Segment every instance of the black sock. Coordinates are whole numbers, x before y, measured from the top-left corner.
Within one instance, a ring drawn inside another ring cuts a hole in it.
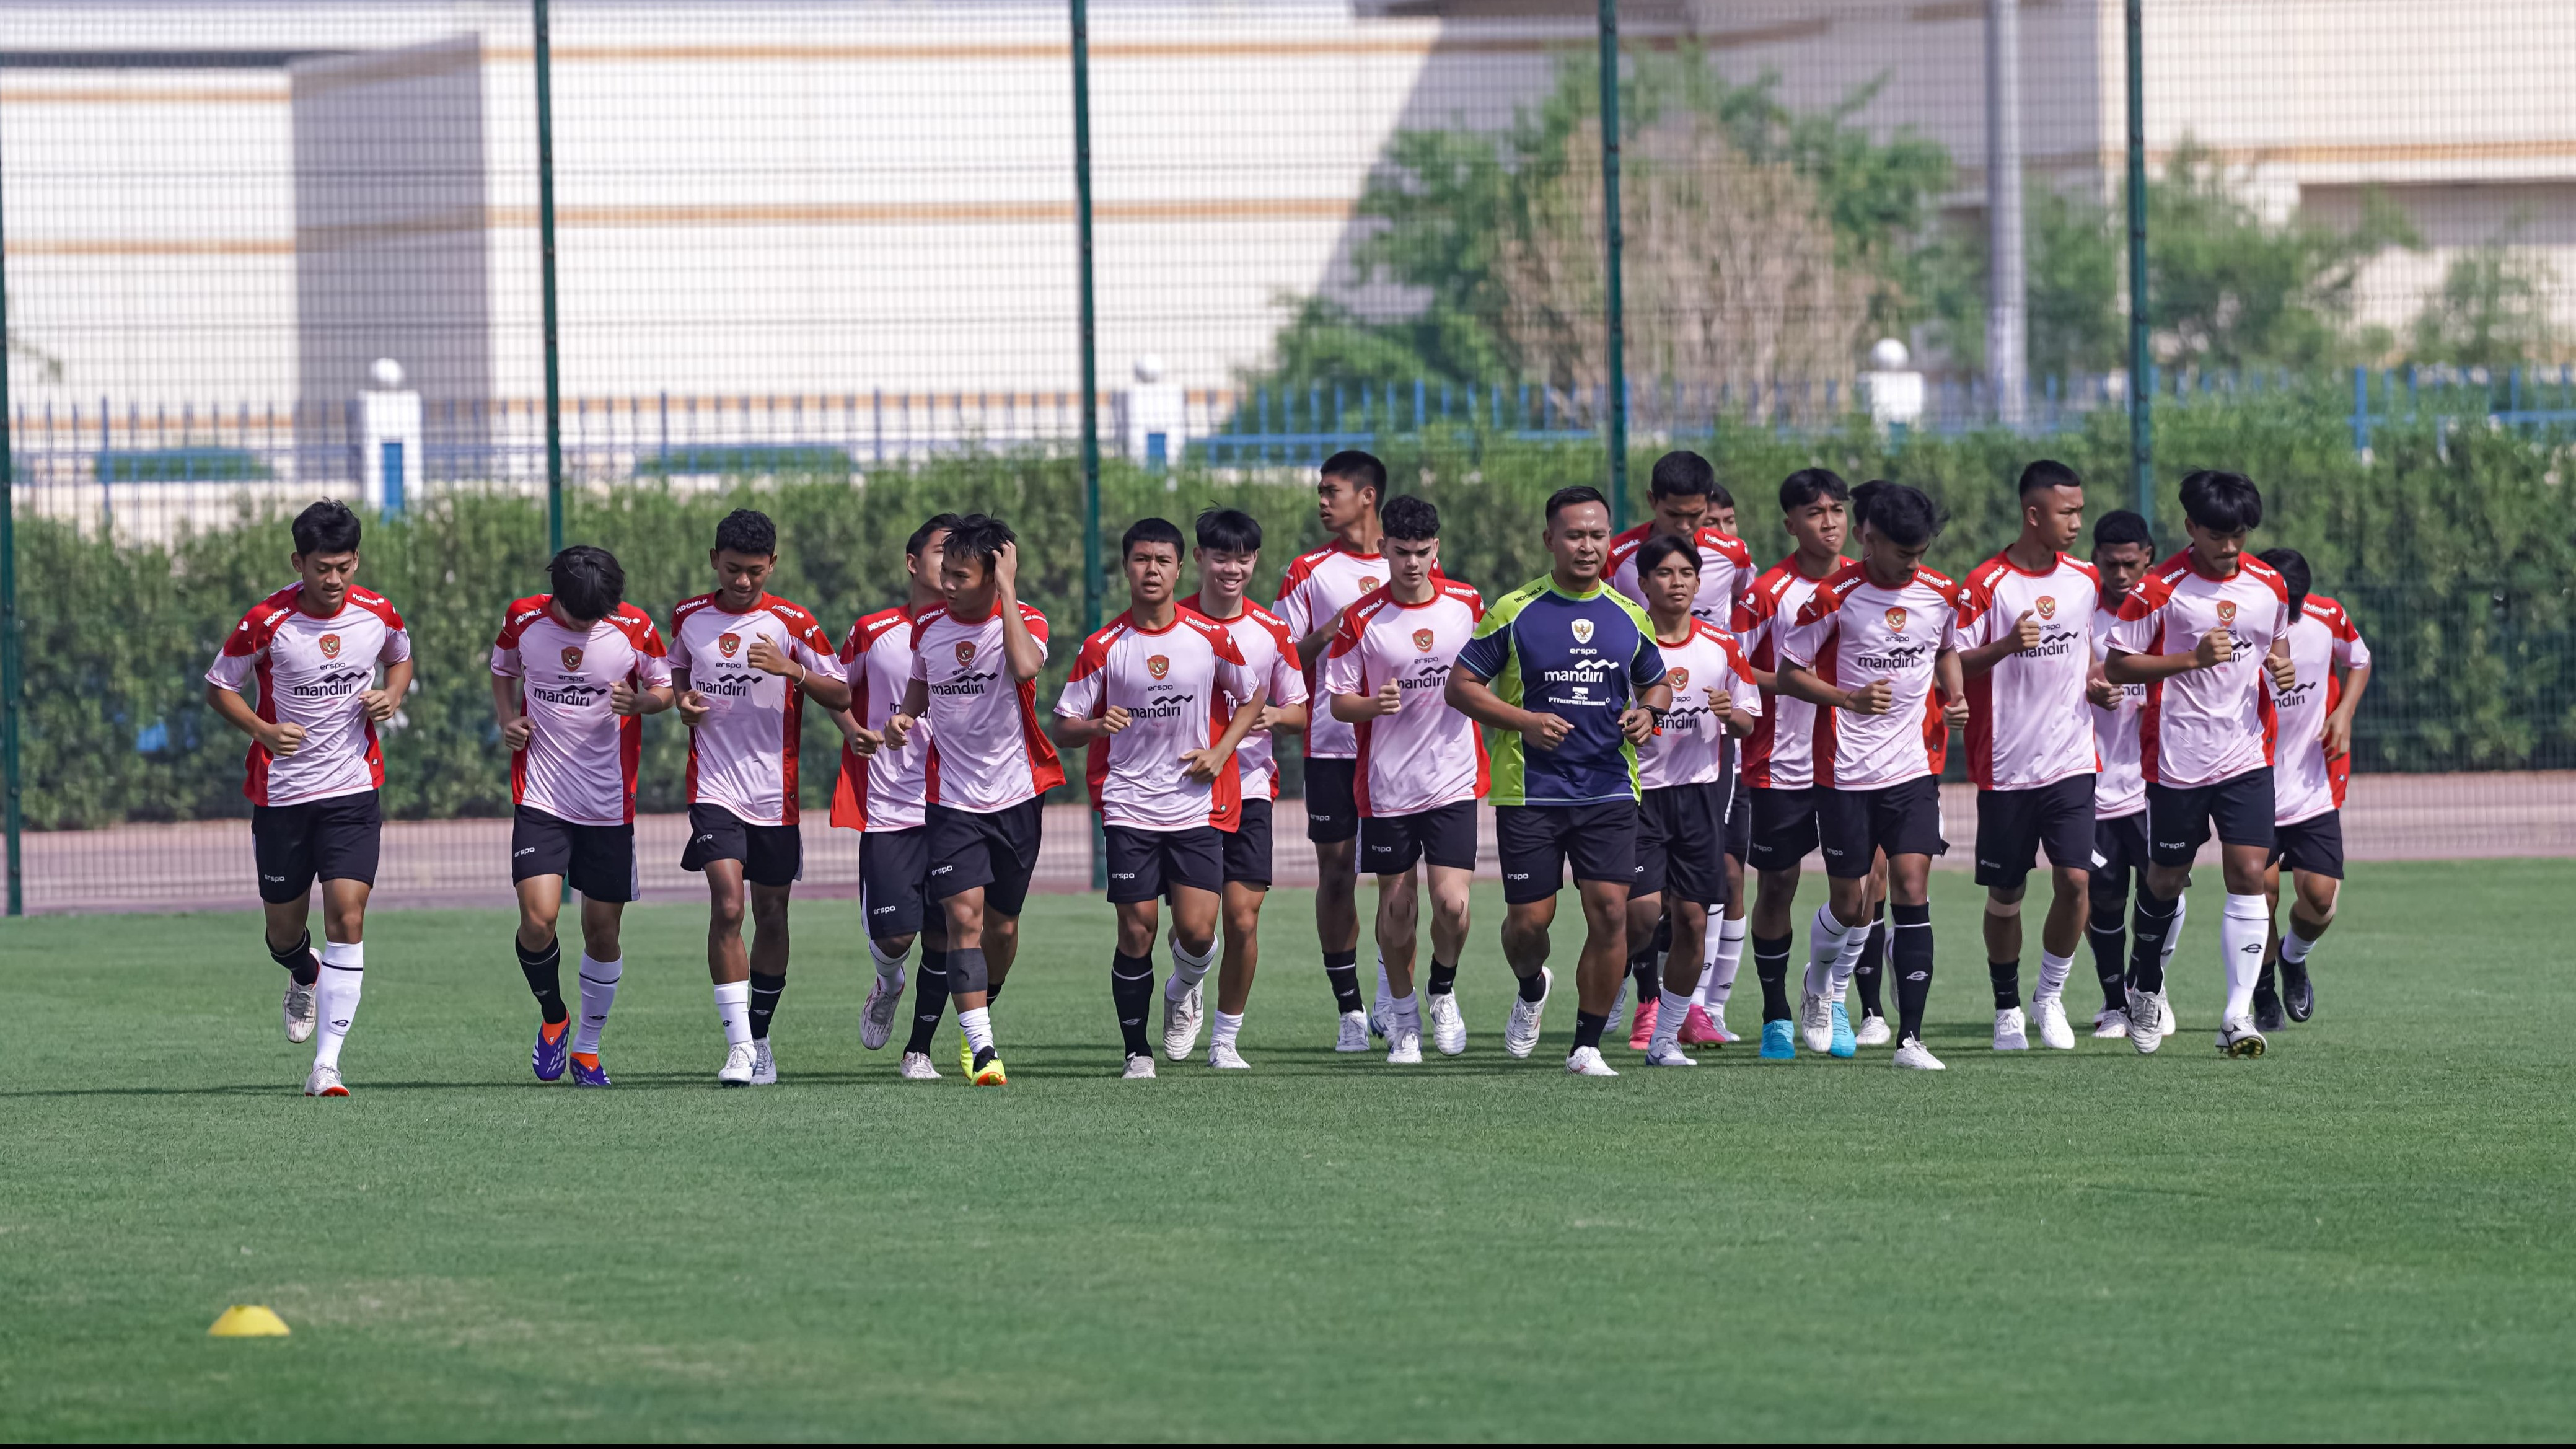
[[[1934,944],[1929,905],[1893,906],[1895,966],[1901,1040],[1908,1037],[1920,1039],[1934,963]]]
[[[1607,1015],[1578,1011],[1575,1037],[1573,1049],[1577,1050],[1588,1047],[1598,1050],[1607,1024]]]
[[[1112,992],[1128,1058],[1153,1055],[1148,1035],[1148,1024],[1153,993],[1153,958],[1149,956],[1132,957],[1121,954],[1113,957]]]
[[[2126,949],[2126,928],[2119,921],[2119,907],[2114,907],[2109,917],[2115,924],[2106,927],[2098,923],[2088,924],[2088,936],[2096,962],[2097,978],[2104,1000],[2104,1010],[2125,1011]]]
[[[784,973],[772,975],[753,973],[749,979],[749,1018],[752,1037],[756,1040],[766,1039],[770,1035],[771,1024],[786,982]]]
[[[2143,882],[2138,887],[2134,912],[2129,980],[2141,992],[2162,991],[2164,981],[2162,949],[2166,933],[2173,928],[2176,901],[2154,897]]]
[[[271,948],[272,959],[288,971],[295,983],[311,987],[318,979],[320,963],[312,950],[309,929],[293,946],[283,951]]]
[[[1794,1015],[1789,1004],[1786,985],[1794,936],[1784,936],[1774,938],[1753,938],[1754,962],[1763,997],[1763,1018],[1765,1022],[1794,1020]]]
[[[1442,995],[1453,994],[1458,968],[1453,964],[1443,964],[1435,959],[1431,964],[1427,986],[1427,994]]]
[[[1527,976],[1518,979],[1518,997],[1521,1001],[1534,1004],[1544,1000],[1547,992],[1546,978],[1540,972],[1534,972]]]
[[[1860,960],[1854,971],[1854,981],[1860,1000],[1863,1017],[1883,1017],[1883,970],[1887,949],[1884,901],[1876,908]]]
[[[2018,961],[2000,962],[1989,960],[1989,971],[1996,1011],[2018,1008],[2021,1004],[2018,988]]]
[[[560,991],[560,940],[550,940],[541,951],[533,952],[517,944],[514,937],[514,949],[530,990],[540,1006],[543,1020],[549,1025],[568,1021],[569,1014]]]
[[[1635,984],[1638,1007],[1641,1011],[1647,1002],[1658,1000],[1660,989],[1661,971],[1656,951],[1650,946],[1643,951],[1631,956],[1627,969]]]
[[[1339,1011],[1345,1014],[1362,1011],[1364,1007],[1356,967],[1357,951],[1324,952],[1324,968]]]
[[[916,1005],[906,1048],[907,1054],[927,1052],[947,1005],[950,996],[945,952],[931,950],[925,946],[916,976]]]
[[[988,980],[986,988],[986,1004],[987,1010],[996,1003],[1000,992],[1006,983],[1001,980]]]

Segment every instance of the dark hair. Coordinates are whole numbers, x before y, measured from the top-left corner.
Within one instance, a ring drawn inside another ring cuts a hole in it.
[[[1437,507],[1428,500],[1417,495],[1403,495],[1388,501],[1383,511],[1382,523],[1386,537],[1407,542],[1420,542],[1438,539],[1440,532],[1440,522]]]
[[[587,545],[574,545],[561,550],[548,564],[553,597],[567,615],[575,619],[595,621],[611,616],[623,601],[626,581],[621,565],[607,550]]]
[[[1261,547],[1263,535],[1259,521],[1243,510],[1210,508],[1201,512],[1195,522],[1196,543],[1200,549],[1234,553],[1257,553]]]
[[[952,512],[941,512],[928,518],[912,532],[907,541],[905,552],[908,558],[918,557],[932,536],[943,531],[953,532],[961,521],[959,515]]]
[[[1701,570],[1701,561],[1698,549],[1692,540],[1667,535],[1657,534],[1648,537],[1640,546],[1635,556],[1636,572],[1640,581],[1670,558],[1680,556],[1686,560],[1695,574]]]
[[[1187,552],[1183,535],[1177,526],[1162,517],[1145,517],[1131,524],[1121,537],[1120,556],[1122,563],[1141,544],[1163,544],[1169,546],[1176,560],[1185,557]]]
[[[1574,506],[1597,503],[1607,507],[1606,497],[1598,489],[1589,485],[1574,485],[1558,489],[1548,497],[1545,507],[1545,521],[1551,528],[1564,510]]]
[[[1738,506],[1731,492],[1723,483],[1712,480],[1709,492],[1713,507],[1732,510]]]
[[[1387,471],[1383,462],[1373,455],[1362,450],[1350,449],[1337,452],[1326,459],[1319,470],[1319,477],[1340,478],[1357,486],[1372,489],[1381,508],[1386,502]]]
[[[2082,479],[2072,467],[2054,460],[2042,459],[2033,462],[2026,466],[2020,475],[2017,488],[2018,495],[2025,497],[2034,491],[2059,488],[2082,488]]]
[[[943,551],[945,559],[971,558],[981,564],[988,576],[995,560],[1004,547],[1016,543],[1016,536],[1008,525],[999,519],[985,514],[977,513],[962,516],[952,528]]]
[[[753,556],[774,556],[778,550],[775,523],[765,514],[751,509],[738,509],[728,514],[716,527],[714,546],[717,550]]]
[[[1852,491],[1845,481],[1830,470],[1818,467],[1802,469],[1788,475],[1780,485],[1778,497],[1781,509],[1786,513],[1808,506],[1823,496],[1839,502],[1848,502]]]
[[[313,503],[297,515],[291,527],[296,553],[303,556],[331,555],[357,551],[361,535],[361,523],[356,514],[343,502],[326,499]]]
[[[1657,498],[1684,496],[1710,496],[1718,490],[1714,467],[1699,454],[1684,449],[1665,453],[1655,462],[1651,476],[1650,495]]]
[[[1866,522],[1877,533],[1902,547],[1910,549],[1926,546],[1941,532],[1946,520],[1939,506],[1925,493],[1911,486],[1882,482],[1868,504]]]
[[[2295,618],[2312,590],[2313,579],[2309,565],[2302,554],[2293,549],[2283,547],[2262,551],[2257,557],[2281,575],[2289,593],[2288,604]]]
[[[1869,480],[1852,488],[1848,501],[1852,525],[1855,531],[1867,521],[1874,501],[1893,485],[1885,480]]]
[[[2098,518],[2093,529],[2093,543],[2095,548],[2132,544],[2145,547],[2152,553],[2154,546],[2153,536],[2143,516],[2131,510],[2114,510]]]
[[[2264,511],[2258,487],[2242,474],[2213,470],[2198,470],[2185,477],[2180,486],[2180,498],[2187,517],[2205,529],[2221,535],[2242,534],[2261,524]]]

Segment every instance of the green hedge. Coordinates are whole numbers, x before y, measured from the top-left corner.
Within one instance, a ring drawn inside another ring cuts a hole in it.
[[[2358,744],[2362,769],[2423,770],[2576,766],[2576,660],[2569,644],[2576,515],[2563,482],[2568,450],[2505,432],[2382,428],[2365,467],[2338,426],[2250,404],[2173,409],[2159,420],[2161,477],[2206,463],[2242,468],[2263,484],[2271,516],[2255,541],[2303,549],[2323,589],[2351,605],[2383,661]],[[19,525],[27,687],[25,806],[38,829],[242,814],[239,738],[204,708],[200,675],[244,607],[288,579],[283,522],[244,509],[235,523],[162,548],[111,544],[40,519]],[[1061,457],[979,456],[874,472],[858,487],[841,478],[788,479],[694,494],[653,481],[572,494],[567,536],[611,548],[627,567],[631,598],[658,615],[709,584],[704,554],[716,519],[735,505],[759,506],[780,521],[784,556],[776,592],[810,606],[836,634],[854,614],[901,598],[901,543],[920,518],[939,509],[995,511],[1016,524],[1029,565],[1025,593],[1058,623],[1057,679],[1079,626],[1081,531],[1078,467]],[[421,681],[387,747],[389,813],[412,818],[497,813],[508,807],[506,759],[490,728],[485,653],[507,600],[543,588],[543,509],[527,500],[460,490],[369,529],[362,580],[393,598],[412,628]],[[1952,512],[1934,564],[1961,571],[2008,541],[2016,516],[2009,480],[2028,457],[2052,453],[2096,479],[2095,512],[2125,503],[2126,424],[2110,417],[2038,443],[1996,433],[1891,444],[1864,429],[1818,438],[1735,430],[1705,444],[1744,504],[1742,526],[1765,564],[1784,547],[1771,488],[1789,469],[1821,462],[1855,481],[1880,475],[1924,486]],[[1601,481],[1599,451],[1576,444],[1481,446],[1473,435],[1432,435],[1387,449],[1397,484],[1443,504],[1446,568],[1494,593],[1542,570],[1538,503],[1557,485]],[[1270,537],[1263,597],[1291,555],[1321,540],[1303,472],[1149,474],[1115,463],[1104,470],[1104,532],[1151,513],[1182,521],[1208,504],[1241,506],[1261,518]],[[646,809],[677,807],[683,732],[668,718],[647,723]],[[836,744],[819,718],[808,725],[807,803],[827,799]],[[1637,508],[1655,447],[1633,462]],[[2168,484],[2159,521],[2169,536],[2179,524]]]

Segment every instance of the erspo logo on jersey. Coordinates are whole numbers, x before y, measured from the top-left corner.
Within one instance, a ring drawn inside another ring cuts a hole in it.
[[[741,639],[738,634],[729,632],[720,636],[716,642],[720,654],[727,659],[733,658],[741,647]]]
[[[318,647],[325,659],[336,659],[341,652],[342,644],[341,636],[334,634],[325,634],[317,640]]]
[[[1168,657],[1163,655],[1152,655],[1146,661],[1148,671],[1152,678],[1159,681],[1167,677],[1170,668]]]
[[[568,672],[579,671],[584,657],[584,652],[581,648],[568,646],[562,649],[560,657],[563,669]]]

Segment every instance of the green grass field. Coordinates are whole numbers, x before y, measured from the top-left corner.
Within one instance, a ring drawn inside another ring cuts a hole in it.
[[[1499,1048],[1507,987],[1487,895],[1462,981],[1471,1052],[1398,1073],[1374,1057],[1335,1058],[1305,896],[1281,892],[1240,1076],[1169,1064],[1155,1084],[1118,1082],[1103,904],[1042,899],[998,1020],[1014,1086],[986,1093],[949,1080],[905,1085],[855,1037],[866,976],[850,903],[801,906],[776,1089],[720,1093],[699,907],[637,910],[606,1054],[616,1092],[537,1086],[525,1068],[533,1014],[496,913],[380,915],[344,1102],[297,1095],[308,1052],[279,1035],[275,970],[248,915],[46,919],[6,927],[0,1070],[0,1437],[50,1438],[1510,1438],[2564,1438],[2576,1412],[2576,1110],[2572,1112],[2565,862],[2358,867],[2338,930],[2317,955],[2322,1012],[2251,1063],[2216,1058],[2215,896],[2197,902],[2175,982],[2184,1035],[2145,1060],[2117,1042],[1996,1059],[1970,887],[1939,875],[1933,1040],[1948,1073],[1715,1051],[1698,1071],[1570,1080],[1559,1065],[1574,1013],[1560,996],[1539,1054],[1515,1064]],[[231,1302],[275,1307],[291,1339],[212,1340],[204,1328]],[[1748,965],[1736,1024],[1759,1017]]]

